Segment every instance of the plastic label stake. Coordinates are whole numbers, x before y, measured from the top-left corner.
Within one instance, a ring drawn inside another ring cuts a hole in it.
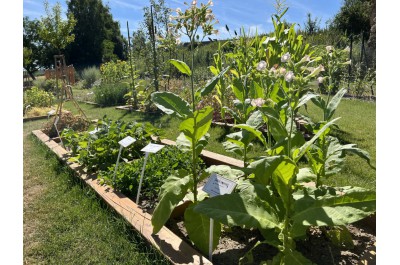
[[[56,130],[58,136],[60,140],[62,146],[64,147],[64,145],[61,137],[60,136],[57,126],[57,124],[59,120],[59,116],[56,116],[54,123],[54,126]]]
[[[136,141],[137,140],[133,138],[130,136],[125,137],[125,138],[118,142],[120,145],[120,147],[116,164],[113,177],[113,183],[115,186],[115,179],[118,166],[122,149],[127,147]]]
[[[206,183],[203,188],[203,192],[204,191],[208,193],[210,197],[213,197],[226,194],[231,194],[234,189],[236,185],[235,181],[230,180],[218,175],[214,172],[210,177]],[[210,220],[210,227],[209,232],[210,230],[209,239],[209,260],[212,261],[213,243],[213,229],[214,221],[211,217]]]
[[[143,152],[145,152],[145,157],[143,166],[139,183],[139,185],[137,193],[136,203],[137,205],[139,204],[139,200],[142,182],[143,180],[145,168],[149,154],[151,153],[155,153],[162,149],[165,146],[163,145],[162,145],[150,143],[141,150]]]
[[[87,151],[89,151],[90,141],[91,143],[91,137],[97,133],[99,131],[101,131],[97,128],[95,128],[95,129],[89,132],[89,135],[87,147]]]

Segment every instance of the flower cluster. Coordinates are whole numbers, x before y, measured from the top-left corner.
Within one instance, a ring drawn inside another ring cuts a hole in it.
[[[175,10],[177,15],[169,17],[170,22],[169,26],[174,30],[176,34],[180,31],[183,34],[189,37],[189,39],[194,40],[195,38],[198,40],[200,39],[197,33],[198,29],[201,28],[203,33],[203,38],[209,35],[215,34],[219,33],[217,29],[214,29],[214,25],[220,22],[216,20],[211,8],[209,8],[213,6],[213,1],[209,0],[207,4],[201,3],[199,8],[197,5],[197,1],[195,0],[190,4],[185,3],[189,7],[183,12],[179,7]]]

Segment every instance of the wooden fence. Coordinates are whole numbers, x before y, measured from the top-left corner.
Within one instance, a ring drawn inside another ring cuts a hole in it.
[[[65,72],[67,80],[67,81],[70,85],[74,85],[75,83],[75,70],[73,66],[71,65],[70,65],[66,67]],[[45,74],[46,81],[48,79],[55,79],[56,77],[56,73],[55,69],[47,69],[44,74]],[[61,70],[57,71],[57,77],[61,79]]]

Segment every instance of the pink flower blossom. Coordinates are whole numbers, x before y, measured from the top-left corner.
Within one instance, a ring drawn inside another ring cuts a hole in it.
[[[266,62],[262,60],[262,61],[259,62],[257,66],[257,70],[260,71],[262,71],[266,69],[267,64]]]
[[[289,61],[291,57],[289,53],[288,52],[284,54],[281,58],[281,62],[288,62]]]
[[[285,79],[287,82],[291,82],[294,78],[295,77],[293,72],[291,71],[290,71],[285,75]]]

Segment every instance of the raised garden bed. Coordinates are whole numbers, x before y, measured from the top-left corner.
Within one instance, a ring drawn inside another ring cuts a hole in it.
[[[182,212],[190,203],[181,204],[173,213],[170,220],[157,235],[152,235],[151,215],[140,207],[123,194],[105,185],[99,185],[95,175],[89,174],[79,164],[66,162],[69,157],[69,153],[46,135],[40,131],[32,132],[44,143],[80,177],[89,185],[112,207],[120,214],[154,246],[158,249],[174,264],[212,264],[207,258],[192,247],[184,228],[182,220]],[[309,258],[318,264],[327,264],[323,261],[335,264],[374,264],[376,256],[375,249],[375,216],[373,216],[348,226],[356,246],[353,250],[343,250],[333,247],[318,228],[311,230],[310,238],[298,244],[299,249]],[[259,240],[263,239],[257,230],[246,230],[236,227],[229,230],[223,231],[218,247],[213,253],[214,264],[237,264],[238,260]],[[242,161],[203,150],[202,157],[207,164],[222,164],[242,167]],[[254,262],[267,258],[271,258],[277,251],[273,248],[264,247],[255,248],[253,254]],[[174,145],[173,141],[165,139],[161,142],[166,145]]]

